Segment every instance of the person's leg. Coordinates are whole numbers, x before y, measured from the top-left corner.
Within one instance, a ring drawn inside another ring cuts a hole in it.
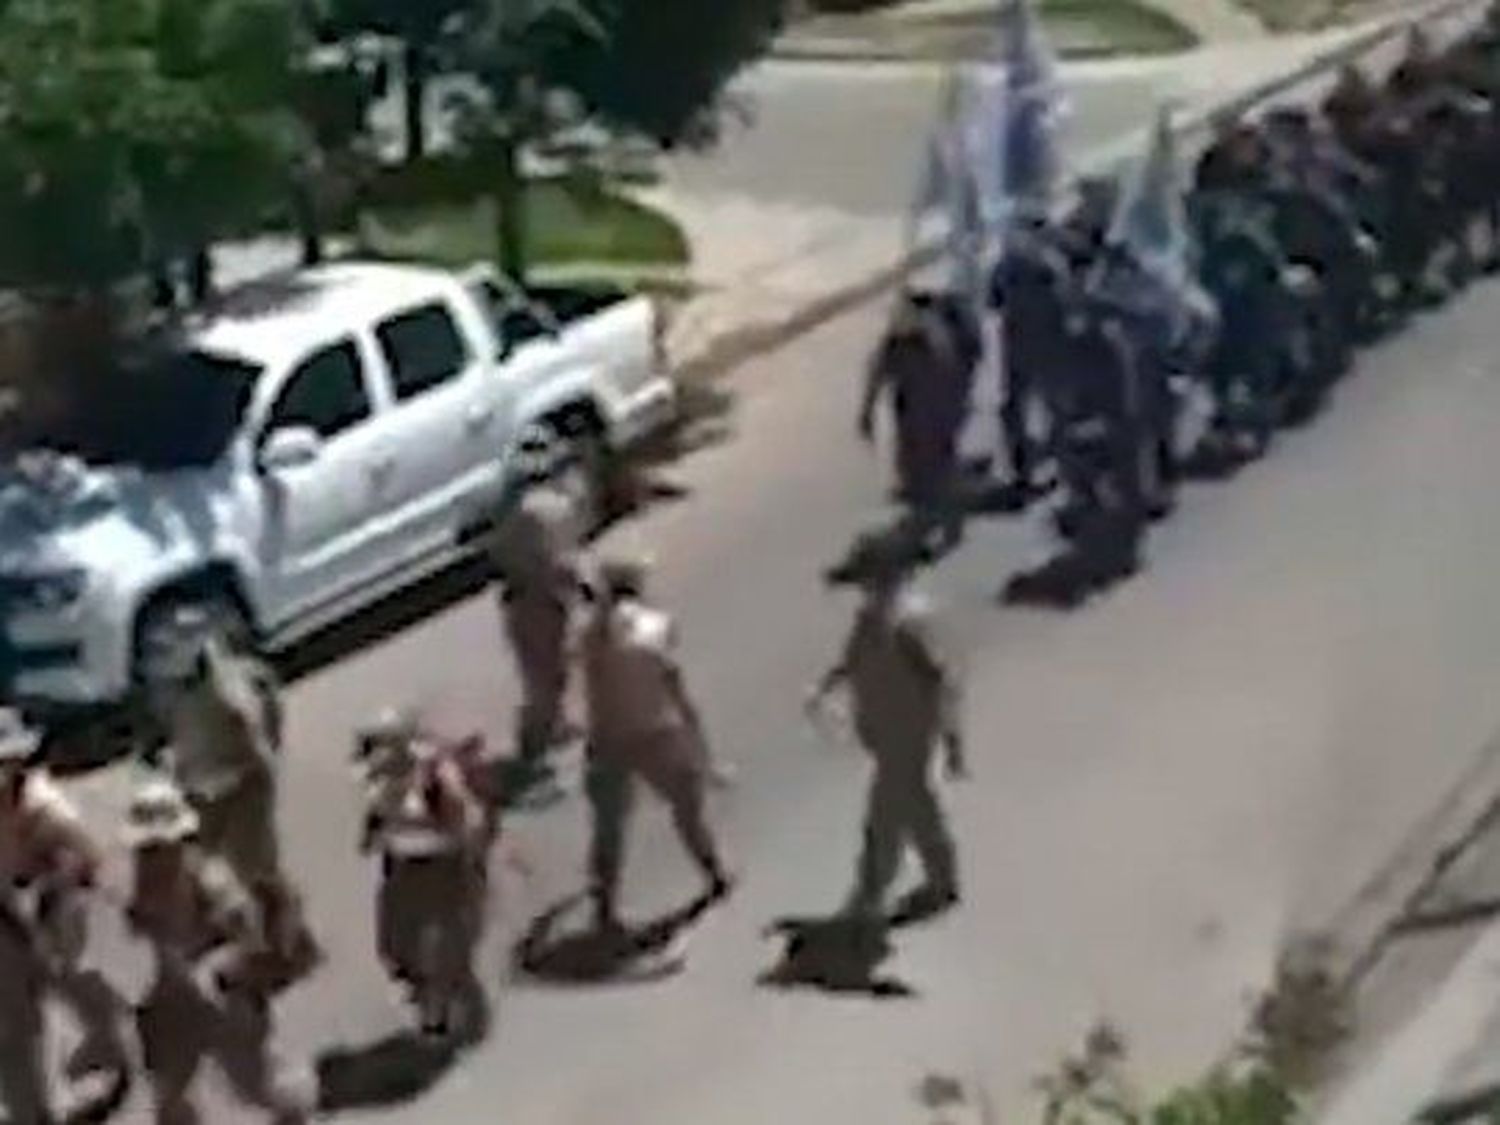
[[[54,1119],[50,1110],[44,1048],[45,1030],[40,996],[22,982],[14,981],[4,987],[6,994],[4,1008],[0,1012],[0,1106],[8,1115],[3,1119],[15,1125],[51,1125]],[[17,965],[13,961],[3,971],[16,973]]]
[[[907,821],[914,846],[922,861],[925,873],[923,894],[948,901],[957,900],[959,888],[956,848],[941,806],[925,773],[913,779],[907,799]]]
[[[184,986],[158,982],[139,1011],[138,1028],[144,1067],[151,1087],[156,1125],[197,1125],[200,1117],[191,1099],[191,1088],[202,1059],[205,1043],[205,1022],[202,1016],[202,1004],[190,995]]]
[[[272,1022],[267,1004],[259,999],[235,998],[228,1001],[209,1030],[209,1050],[232,1090],[245,1105],[265,1111],[276,1125],[299,1125],[307,1119],[307,1108],[283,1080],[279,1063],[271,1048]]]
[[[883,911],[887,892],[898,871],[906,829],[899,780],[894,771],[877,765],[868,793],[861,854],[858,863],[856,883],[847,908],[849,913],[862,916],[878,915]]]
[[[731,888],[731,880],[723,862],[720,850],[708,821],[703,777],[695,771],[683,770],[657,787],[669,806],[675,829],[683,845],[703,875],[709,895],[722,898]]]
[[[1006,384],[1000,410],[1001,432],[1012,484],[1018,492],[1029,491],[1033,485],[1035,465],[1034,449],[1027,426],[1032,387],[1032,381],[1025,369],[1018,364],[1012,363],[1007,365],[1005,373]]]
[[[633,803],[634,778],[617,763],[595,760],[590,762],[587,787],[593,818],[593,830],[590,852],[590,892],[593,899],[596,923],[601,931],[617,930],[620,926],[618,910],[618,895],[623,865],[628,821]]]

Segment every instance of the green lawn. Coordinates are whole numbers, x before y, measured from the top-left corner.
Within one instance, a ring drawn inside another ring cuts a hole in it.
[[[1239,4],[1254,14],[1272,31],[1304,30],[1321,28],[1358,18],[1380,0],[1238,0]]]
[[[1061,52],[1071,56],[1114,53],[1131,54],[1167,53],[1187,50],[1197,44],[1197,38],[1191,30],[1157,9],[1129,0],[1043,0],[1041,11]]]
[[[581,188],[566,180],[540,180],[529,184],[526,213],[529,262],[541,270],[578,264],[661,270],[685,267],[691,258],[684,232],[665,215],[611,191]],[[438,197],[418,202],[378,203],[364,214],[364,240],[369,248],[380,255],[427,260],[455,266],[495,257],[497,240],[494,207],[488,199],[463,202]]]
[[[796,27],[783,42],[783,48],[795,54],[799,40],[816,43],[843,42],[868,45],[878,53],[917,58],[952,59],[987,57],[993,52],[995,16],[992,6],[934,5],[930,12],[904,3],[872,8],[860,14],[836,14],[816,17]],[[1115,54],[1157,54],[1181,51],[1195,46],[1198,41],[1190,29],[1141,0],[1041,0],[1041,13],[1057,51],[1067,57]]]

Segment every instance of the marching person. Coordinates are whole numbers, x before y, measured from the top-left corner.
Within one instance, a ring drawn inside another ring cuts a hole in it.
[[[669,806],[678,835],[704,877],[706,901],[717,902],[731,894],[735,880],[726,867],[707,818],[706,799],[711,767],[707,737],[697,708],[687,689],[675,650],[677,628],[669,615],[646,601],[647,566],[643,561],[618,559],[606,562],[601,569],[602,594],[584,634],[583,657],[588,704],[588,791],[594,823],[590,860],[591,885],[596,927],[601,934],[618,938],[624,931],[617,905],[627,832],[637,785],[643,782]]]
[[[1000,427],[1011,474],[1001,498],[1004,510],[1023,510],[1038,491],[1036,476],[1039,441],[1030,433],[1029,422],[1033,404],[1041,400],[1041,385],[1059,362],[1062,345],[1063,297],[1067,286],[1069,266],[1066,256],[1050,240],[1042,220],[1018,226],[993,274],[990,306],[1001,319],[1004,387],[1000,408]]]
[[[874,770],[867,801],[863,847],[854,888],[845,910],[851,917],[883,919],[886,894],[898,871],[904,847],[909,844],[919,853],[925,869],[925,882],[896,908],[899,915],[929,917],[958,905],[960,894],[955,847],[932,783],[933,753],[942,744],[948,774],[959,779],[968,772],[959,720],[957,679],[932,638],[931,607],[908,587],[906,571],[885,542],[870,536],[855,551],[866,594],[838,662],[821,680],[808,700],[809,713],[816,714],[829,694],[842,683],[850,691],[856,737],[871,757]]]
[[[901,494],[910,507],[913,537],[919,550],[942,552],[955,546],[962,539],[963,513],[958,494],[959,474],[958,443],[967,412],[975,359],[928,295],[908,294],[899,302],[892,324],[868,372],[857,428],[864,441],[873,440],[876,406],[889,394],[893,417],[898,481]]]
[[[1044,603],[1073,608],[1092,594],[1137,572],[1146,514],[1141,489],[1141,460],[1147,435],[1141,420],[1143,403],[1135,349],[1119,309],[1103,296],[1076,285],[1069,295],[1067,327],[1069,348],[1068,361],[1047,387],[1050,413],[1055,417],[1054,446],[1067,503],[1055,514],[1058,530],[1071,544],[1042,567],[1013,576],[1004,593],[1005,601]]]
[[[160,1125],[189,1125],[202,1119],[191,1094],[194,1080],[204,1060],[215,1062],[238,1097],[279,1125],[295,1125],[307,1119],[305,1103],[283,1079],[271,1049],[274,998],[285,983],[256,902],[223,862],[204,853],[198,841],[200,819],[184,793],[169,780],[150,780],[138,787],[129,808],[126,841],[133,853],[133,884],[127,917],[134,932],[150,946],[154,967],[152,983],[138,1010],[138,1027],[146,1072],[153,1088],[155,1119]]]
[[[316,945],[303,920],[300,900],[284,872],[277,830],[277,771],[282,739],[281,706],[275,676],[263,662],[207,636],[207,622],[189,609],[175,623],[184,636],[204,637],[200,644],[178,646],[157,656],[153,672],[163,688],[158,704],[170,740],[163,759],[191,803],[199,820],[198,841],[203,849],[223,859],[267,915],[285,928],[277,937],[309,960],[316,959]]]
[[[0,710],[0,942],[6,949],[4,973],[14,978],[1,989],[8,1009],[13,1000],[20,1008],[0,1018],[0,1085],[7,1088],[12,1122],[48,1121],[41,1049],[43,997],[53,992],[72,1010],[84,1039],[66,1067],[70,1077],[100,1074],[111,1078],[103,1104],[119,1104],[129,1083],[129,1054],[120,1028],[125,1003],[98,970],[86,966],[89,898],[96,886],[103,855],[86,830],[77,811],[44,770],[34,765],[39,739],[12,710]]]
[[[570,496],[556,483],[557,466],[544,447],[523,445],[518,457],[524,490],[515,508],[497,526],[490,551],[499,582],[502,617],[521,680],[522,702],[517,735],[518,783],[545,801],[561,795],[546,755],[566,737],[565,706],[570,677],[569,640],[571,622],[587,591],[580,569],[581,542],[577,508]]]
[[[414,714],[391,711],[384,713],[359,733],[355,757],[365,773],[368,804],[360,851],[378,855],[381,868],[376,910],[377,952],[390,977],[409,992],[424,1034],[441,1041],[478,1041],[487,1019],[487,1002],[474,968],[475,952],[483,930],[488,848],[494,825],[461,760],[441,740],[427,732]]]

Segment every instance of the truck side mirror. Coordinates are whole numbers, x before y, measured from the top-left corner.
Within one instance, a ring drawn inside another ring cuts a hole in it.
[[[257,457],[257,466],[264,473],[277,473],[310,465],[318,459],[322,450],[322,439],[314,429],[304,426],[292,426],[274,430],[262,444]]]

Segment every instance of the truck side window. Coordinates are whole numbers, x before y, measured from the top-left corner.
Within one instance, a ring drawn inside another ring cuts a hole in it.
[[[526,303],[525,299],[512,292],[507,292],[494,282],[487,279],[470,286],[470,292],[482,306],[501,342],[502,354],[508,354],[528,342],[540,338],[549,338],[556,334],[557,328]]]
[[[470,359],[465,341],[447,308],[439,302],[391,317],[376,328],[376,336],[389,368],[396,400],[402,401],[415,397],[454,378],[464,370]]]
[[[313,428],[323,439],[329,439],[362,421],[370,415],[371,409],[358,350],[353,340],[346,340],[316,353],[298,367],[283,386],[271,411],[265,430],[267,434],[283,428],[303,426]]]

